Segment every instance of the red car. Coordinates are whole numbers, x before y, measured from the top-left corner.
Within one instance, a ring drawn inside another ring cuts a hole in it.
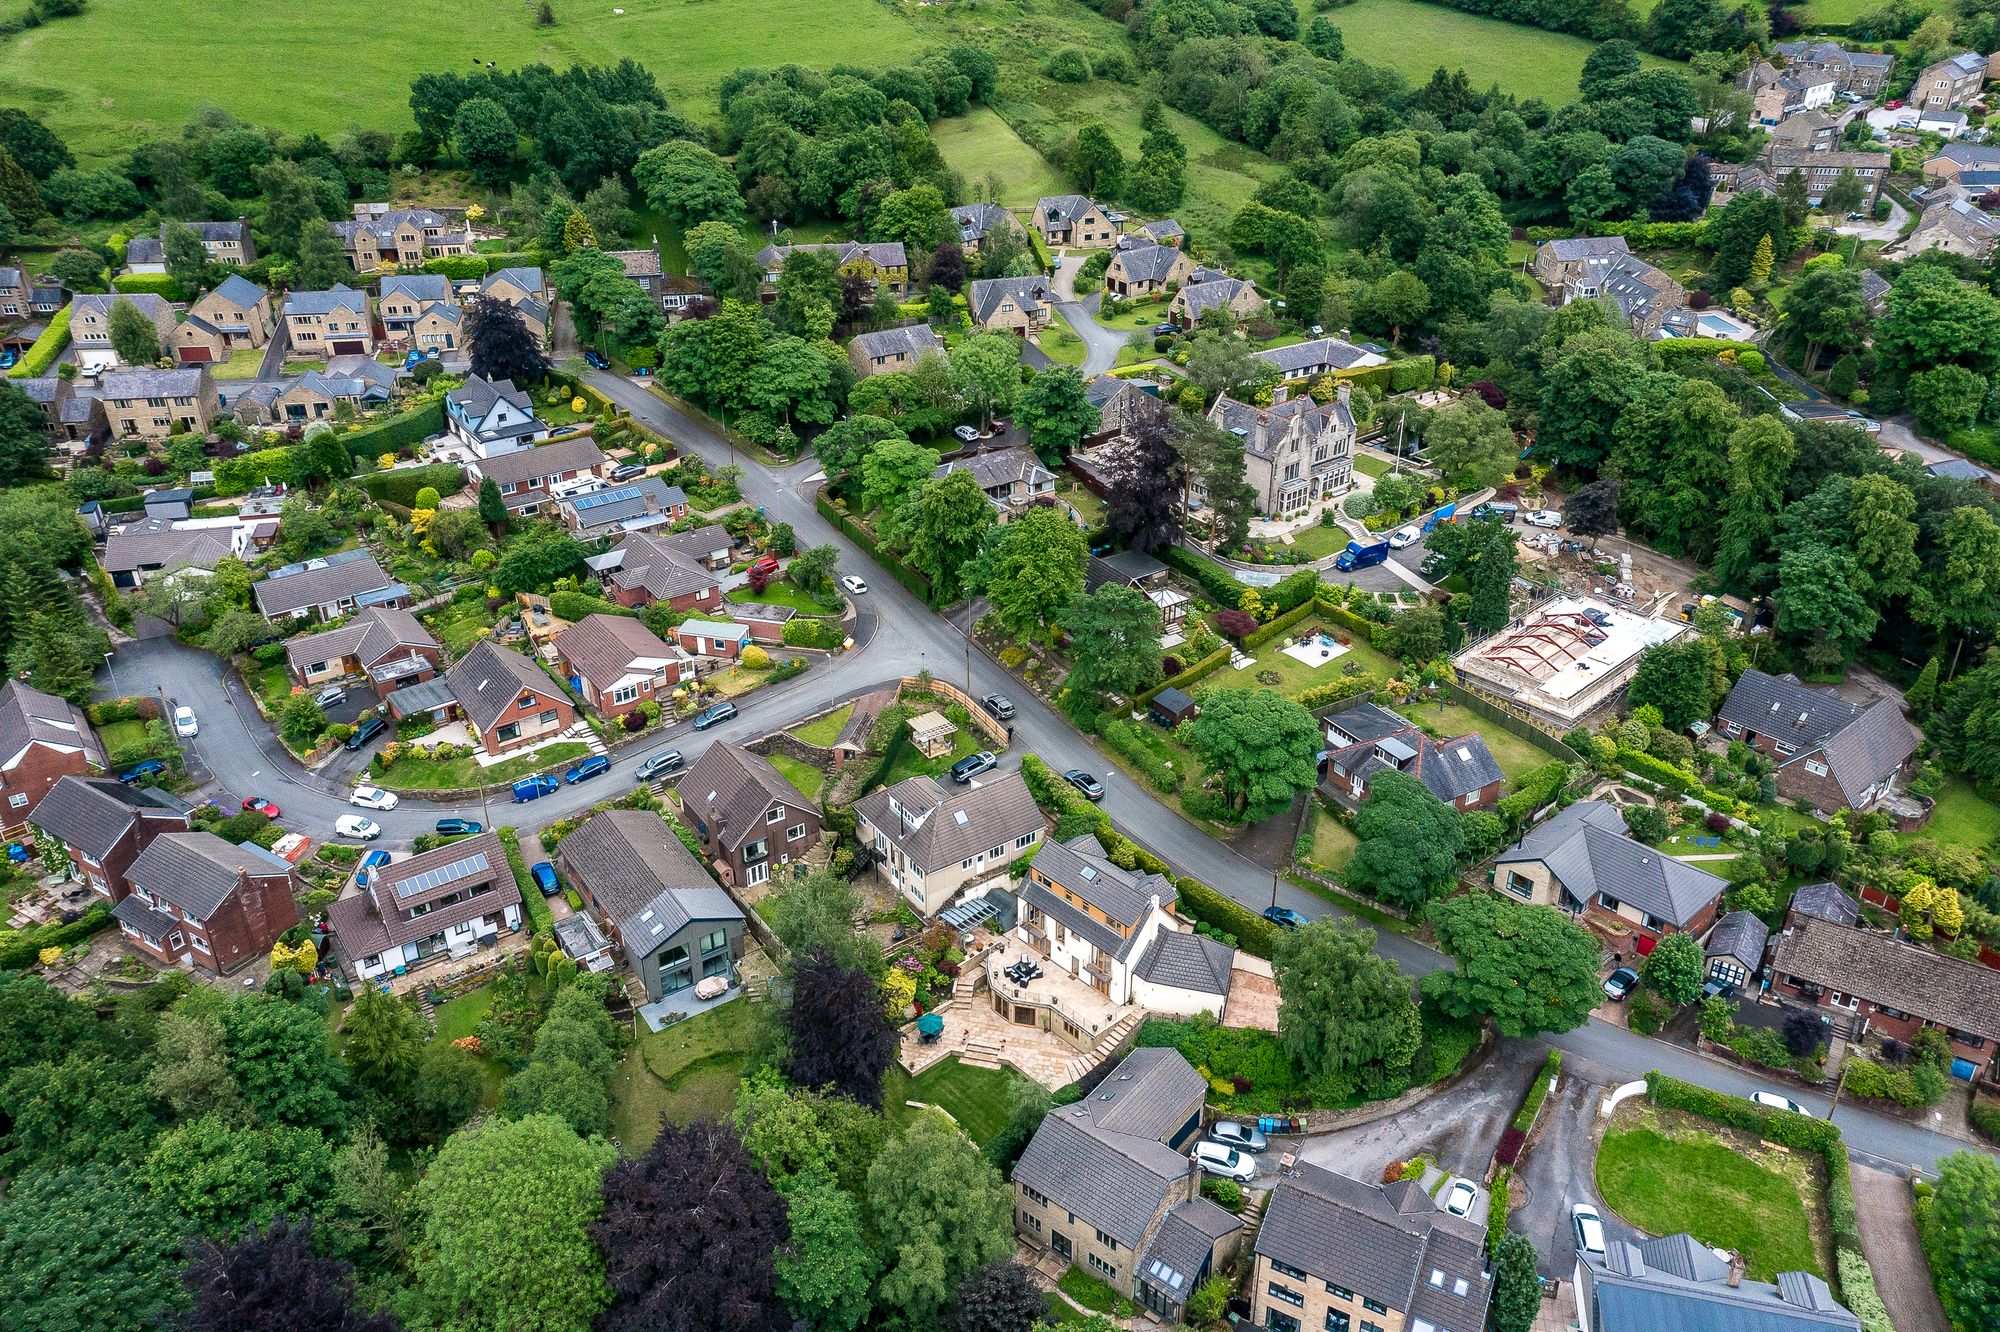
[[[776,556],[765,555],[753,563],[749,572],[776,574],[780,567],[780,562]]]
[[[273,802],[265,798],[253,796],[243,800],[241,806],[244,811],[253,811],[261,813],[271,820],[277,820],[280,816],[280,807]]]

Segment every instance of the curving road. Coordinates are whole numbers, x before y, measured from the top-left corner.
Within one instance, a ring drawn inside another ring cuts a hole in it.
[[[1079,370],[1086,380],[1105,374],[1114,367],[1128,336],[1097,323],[1093,315],[1103,301],[1101,291],[1079,300],[1075,294],[1074,283],[1085,256],[1081,254],[1069,254],[1060,258],[1053,285],[1058,298],[1054,307],[1069,326],[1086,345],[1086,357]]]

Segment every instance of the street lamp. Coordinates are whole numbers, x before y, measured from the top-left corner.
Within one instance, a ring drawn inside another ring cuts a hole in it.
[[[115,674],[115,668],[113,664],[114,652],[108,651],[103,653],[111,685],[113,698],[120,696]]]

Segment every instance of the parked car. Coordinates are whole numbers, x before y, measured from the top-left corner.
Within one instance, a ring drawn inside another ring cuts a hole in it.
[[[851,594],[860,595],[868,592],[868,585],[865,580],[858,576],[852,575],[846,575],[839,580],[842,587]]]
[[[596,369],[609,371],[612,363],[601,352],[594,348],[585,348],[582,354],[587,364]]]
[[[526,803],[552,793],[559,789],[560,784],[552,774],[536,774],[512,783],[512,795],[515,803]]]
[[[349,803],[361,807],[382,810],[394,810],[400,801],[397,794],[374,786],[363,785],[355,788],[349,799]]]
[[[640,464],[624,464],[613,470],[610,479],[614,482],[623,482],[644,475],[646,471],[646,467]]]
[[[1218,1120],[1210,1126],[1207,1137],[1211,1141],[1252,1153],[1260,1153],[1266,1150],[1267,1142],[1265,1134],[1255,1126],[1228,1120]]]
[[[695,730],[704,730],[736,717],[739,712],[733,703],[725,701],[714,705],[697,714],[692,721]]]
[[[1200,1169],[1205,1173],[1245,1182],[1252,1180],[1256,1177],[1256,1165],[1250,1156],[1222,1143],[1203,1141],[1195,1144],[1193,1154]]]
[[[335,706],[345,701],[348,692],[343,686],[333,685],[320,690],[314,697],[314,702],[323,709],[329,707]]]
[[[954,437],[964,443],[974,443],[980,438],[979,432],[976,428],[969,425],[961,425],[954,428],[953,433]]]
[[[1461,1179],[1453,1183],[1441,1200],[1441,1205],[1446,1212],[1452,1215],[1462,1217],[1468,1216],[1477,1197],[1477,1187],[1468,1181]]]
[[[997,756],[991,752],[982,750],[969,755],[955,763],[951,769],[952,780],[959,784],[967,784],[980,774],[990,771],[997,767]]]
[[[1170,323],[1162,323],[1152,326],[1150,331],[1154,337],[1171,337],[1180,333],[1180,326]]]
[[[776,575],[780,568],[780,562],[777,557],[767,554],[754,561],[748,571],[751,575],[766,574]]]
[[[1809,1114],[1805,1107],[1777,1093],[1766,1091],[1759,1091],[1751,1094],[1749,1098],[1754,1104],[1770,1109],[1790,1112],[1794,1114],[1805,1115]]]
[[[355,730],[345,743],[345,748],[350,751],[358,751],[387,729],[387,722],[379,716],[371,716],[357,723]]]
[[[1639,980],[1638,974],[1633,968],[1621,966],[1612,972],[1603,983],[1602,988],[1605,995],[1616,1002],[1627,999],[1637,987]]]
[[[1711,977],[1704,985],[1702,992],[1702,999],[1719,998],[1727,999],[1733,997],[1736,991],[1735,983],[1721,978]]]
[[[1101,801],[1105,794],[1105,788],[1093,775],[1079,769],[1071,769],[1063,773],[1064,779],[1089,799],[1093,801]]]
[[[981,700],[981,706],[993,717],[1000,720],[1008,720],[1013,718],[1015,714],[1014,706],[1006,696],[996,693],[990,693]]]
[[[162,761],[146,760],[128,769],[120,775],[119,781],[129,784],[135,784],[144,780],[164,776],[168,770]]]
[[[664,774],[680,770],[685,767],[685,757],[679,750],[669,749],[648,758],[638,765],[635,775],[639,782],[648,782]]]
[[[552,864],[547,861],[540,861],[531,867],[531,875],[544,896],[551,896],[557,893],[560,888],[556,872]]]
[[[1562,518],[1560,511],[1545,509],[1536,509],[1525,515],[1524,522],[1535,527],[1553,529],[1561,526]]]
[[[1400,550],[1415,544],[1419,539],[1421,534],[1418,528],[1414,526],[1407,526],[1397,530],[1387,541],[1391,549]]]
[[[241,809],[247,812],[259,812],[269,819],[276,820],[281,817],[280,807],[274,802],[260,796],[251,796],[242,800]]]
[[[1593,1206],[1583,1203],[1573,1204],[1571,1211],[1572,1225],[1578,1251],[1602,1257],[1606,1252],[1606,1238],[1601,1216]]]
[[[480,822],[456,817],[449,817],[435,821],[434,830],[438,836],[460,836],[477,834],[484,831],[483,826]]]
[[[380,836],[381,828],[372,821],[359,815],[342,815],[334,822],[337,835],[363,840],[372,840]]]
[[[196,737],[200,731],[198,721],[191,707],[184,705],[175,707],[173,714],[173,723],[176,733],[183,737]]]
[[[368,851],[363,857],[356,872],[356,886],[362,889],[366,889],[373,871],[390,863],[391,855],[386,850],[377,849]]]
[[[1288,907],[1274,905],[1268,907],[1261,913],[1264,918],[1287,930],[1296,930],[1309,923],[1302,914]]]
[[[612,764],[611,759],[605,755],[592,755],[568,769],[564,776],[565,783],[573,785],[610,771]]]
[[[1428,581],[1437,581],[1448,575],[1451,565],[1451,559],[1441,551],[1428,551],[1419,568],[1419,575]]]

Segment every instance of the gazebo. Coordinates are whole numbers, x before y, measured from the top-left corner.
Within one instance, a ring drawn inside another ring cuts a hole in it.
[[[951,753],[954,747],[957,727],[941,714],[933,709],[908,720],[911,742],[924,757],[933,759],[943,757]]]

